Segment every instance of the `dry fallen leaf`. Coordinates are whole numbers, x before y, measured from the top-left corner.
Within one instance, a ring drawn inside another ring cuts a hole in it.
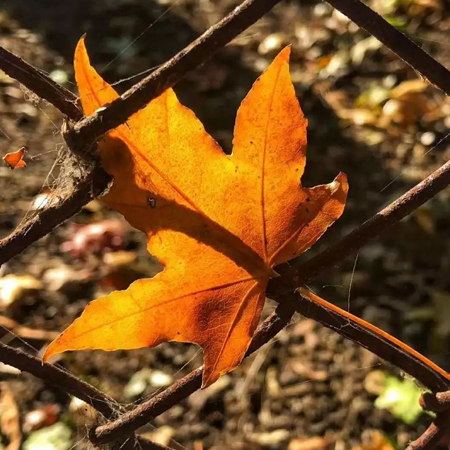
[[[56,404],[45,404],[25,414],[23,422],[23,429],[25,433],[29,434],[34,431],[50,426],[56,423],[58,420],[60,412],[60,407]]]
[[[25,147],[21,147],[21,148],[14,152],[7,153],[3,158],[3,159],[10,168],[10,169],[23,168],[27,166],[25,160],[24,162],[23,158],[25,154]]]
[[[122,220],[109,219],[85,225],[72,225],[70,232],[70,239],[66,240],[61,246],[62,252],[69,252],[75,258],[84,259],[91,255],[100,255],[108,251],[120,250],[122,246],[126,229],[125,225]]]
[[[4,381],[1,385],[0,404],[0,423],[1,433],[8,438],[8,444],[5,448],[5,450],[19,450],[22,442],[22,435],[20,423],[20,413],[12,391],[8,383]]]
[[[122,213],[132,225],[147,234],[149,251],[163,264],[165,270],[153,278],[137,280],[125,291],[118,291],[90,303],[82,315],[48,347],[44,359],[68,350],[93,349],[113,350],[155,346],[164,341],[194,342],[203,348],[205,365],[203,386],[209,385],[221,375],[235,368],[243,358],[260,317],[265,298],[264,292],[269,279],[275,276],[274,267],[295,257],[309,249],[343,212],[348,186],[345,174],[340,174],[332,183],[311,188],[304,188],[300,182],[305,166],[306,131],[307,122],[300,108],[289,74],[289,48],[285,48],[257,81],[239,108],[235,125],[233,155],[228,157],[206,131],[193,112],[180,104],[173,90],[169,89],[109,134],[99,144],[100,155],[104,168],[114,176],[114,185],[102,201]],[[81,39],[75,54],[75,71],[85,114],[90,114],[119,96],[90,65],[84,44]]]
[[[327,440],[324,437],[316,436],[315,437],[305,438],[297,438],[290,441],[288,446],[288,450],[322,450],[326,449],[329,444]]]
[[[395,449],[391,442],[378,430],[365,430],[362,435],[362,442],[361,446],[356,446],[351,449],[353,450],[393,450]]]
[[[420,79],[406,80],[392,89],[389,95],[390,98],[383,107],[382,114],[379,123],[380,128],[386,128],[394,123],[405,127],[414,124],[428,114],[432,109],[432,105],[430,100],[424,92],[429,87],[429,83]]]
[[[27,294],[34,293],[42,288],[42,282],[30,275],[22,275],[8,274],[0,279],[0,310],[4,310],[24,298]]]

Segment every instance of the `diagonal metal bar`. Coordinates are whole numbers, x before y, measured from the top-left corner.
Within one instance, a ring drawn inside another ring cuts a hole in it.
[[[83,381],[64,369],[55,365],[43,363],[42,360],[19,349],[13,348],[0,342],[0,361],[17,368],[22,371],[27,372],[41,379],[59,389],[63,389],[67,393],[76,397],[91,405],[95,409],[109,419],[117,418],[123,410],[122,406],[113,399],[93,386]],[[126,442],[134,446],[135,442],[145,450],[171,450],[166,447],[130,433]]]
[[[78,104],[78,98],[70,91],[60,85],[39,69],[36,68],[17,56],[0,46],[0,67],[6,74],[15,79],[39,96],[54,105],[63,114],[73,120],[80,120],[83,116],[82,112]]]
[[[117,416],[122,407],[113,399],[91,385],[79,379],[65,369],[54,365],[43,363],[41,359],[28,354],[21,350],[13,348],[0,342],[0,361],[7,364],[29,373],[43,380],[56,387],[60,388],[64,385],[64,389],[68,394],[73,395],[91,405],[105,416],[112,418]]]
[[[449,96],[450,94],[450,71],[437,61],[414,42],[393,26],[377,13],[360,0],[325,0],[331,5],[345,15],[359,26],[367,31],[379,40],[398,56],[432,84],[440,89]]]

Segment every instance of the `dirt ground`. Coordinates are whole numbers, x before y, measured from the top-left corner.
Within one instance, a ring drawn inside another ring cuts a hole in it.
[[[182,102],[196,111],[208,131],[230,152],[235,112],[250,86],[283,46],[292,44],[291,72],[301,104],[309,123],[308,163],[304,183],[310,185],[329,181],[341,170],[349,175],[350,193],[345,215],[305,257],[312,255],[358,225],[448,159],[449,99],[422,81],[398,58],[325,3],[285,1],[175,88]],[[376,405],[387,376],[405,377],[365,350],[310,321],[297,316],[276,339],[205,391],[199,391],[140,431],[153,439],[175,448],[202,449],[285,449],[293,450],[402,448],[424,430],[432,418],[423,414],[412,422]],[[55,0],[27,0],[2,0],[0,7],[0,44],[75,90],[71,61],[77,40],[85,32],[92,62],[122,92],[150,69],[162,63],[228,12],[238,2],[227,0],[73,0],[69,3]],[[448,189],[355,256],[319,277],[311,286],[319,295],[351,311],[410,344],[445,368],[450,369],[449,193]],[[0,306],[3,316],[43,333],[37,340],[17,329],[15,335],[4,331],[2,341],[39,355],[48,343],[49,332],[64,330],[91,300],[110,290],[124,288],[135,279],[155,275],[158,263],[148,256],[143,237],[96,201],[77,216],[0,269]],[[29,214],[33,214],[48,189],[54,189],[64,153],[60,114],[0,71],[0,155],[26,146],[28,168],[14,171],[0,166],[0,237],[6,236]],[[132,405],[172,383],[201,364],[201,355],[196,346],[166,343],[154,349],[106,353],[98,351],[67,354],[58,362],[121,402]],[[3,391],[12,393],[20,420],[20,448],[88,449],[87,430],[91,423],[89,408],[26,374],[10,374],[7,368],[0,368]],[[448,36],[450,8],[444,0],[374,0],[369,4],[445,64],[450,61]],[[92,248],[74,249],[72,239],[84,224],[104,224],[113,219],[114,251],[92,254]],[[30,285],[7,297],[1,281],[24,275],[33,279]],[[66,431],[53,442],[47,433],[38,446],[36,434],[57,427]],[[12,438],[0,423],[4,447]],[[264,314],[272,312],[275,305],[268,300]],[[125,225],[125,231],[117,230],[117,222]],[[0,405],[3,412],[8,404],[5,399]],[[373,436],[384,434],[380,444]]]

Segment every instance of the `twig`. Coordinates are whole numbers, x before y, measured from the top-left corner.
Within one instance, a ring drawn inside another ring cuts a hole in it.
[[[152,99],[177,82],[188,72],[194,69],[219,49],[267,12],[281,0],[246,0],[230,14],[154,72],[135,85],[107,108],[99,111],[76,124],[66,137],[73,147],[83,149],[108,131],[123,123],[133,114],[143,107]],[[442,89],[445,93],[450,94],[450,72],[442,65],[384,19],[359,0],[329,0],[330,4],[354,21],[358,25],[367,30],[434,85]]]
[[[183,75],[183,71],[192,70],[247,26],[259,18],[280,0],[247,0],[214,27],[210,29],[184,50],[178,54],[159,69],[136,85],[110,106],[97,114],[77,124],[71,136],[77,135],[86,123],[86,130],[81,134],[91,136],[91,132],[97,136],[120,123],[166,88],[176,83]],[[331,0],[331,4],[348,16],[358,24],[374,34],[402,58],[411,65],[418,64],[418,69],[433,83],[450,93],[450,73],[441,65],[388,23],[384,19],[358,0]],[[39,216],[24,225],[21,231],[17,230],[8,240],[0,242],[0,265],[23,250],[34,240],[25,238],[26,245],[20,245],[21,238],[29,234],[36,240],[45,235],[58,225],[59,215],[48,214],[44,210],[45,220],[41,220]],[[27,87],[44,96],[46,90],[60,89],[64,95],[73,96],[69,91],[64,90],[49,78],[10,53],[3,50],[3,69],[20,80]],[[72,195],[60,204],[65,209],[65,213],[61,215],[63,220],[67,220],[91,199],[87,186],[79,186],[78,191],[79,203]],[[54,90],[47,96],[51,98],[61,98]],[[419,63],[414,58],[415,51],[420,51]],[[18,251],[10,251],[17,244],[21,247]],[[2,249],[5,247],[9,248],[4,257]],[[72,111],[70,117],[74,119],[77,112]],[[13,70],[19,61],[19,65],[15,75]],[[64,105],[74,104],[66,99]],[[102,179],[107,178],[102,173]],[[100,192],[105,188],[104,184]]]
[[[442,416],[438,416],[436,420],[432,423],[422,435],[414,441],[409,444],[406,450],[430,450],[434,448],[439,442],[445,433],[449,431],[450,427],[450,418]]]
[[[141,404],[129,412],[122,415],[116,420],[95,429],[93,435],[96,443],[103,443],[120,438],[139,428],[181,401],[200,388],[203,372],[202,368],[198,368],[159,394],[147,401]],[[274,313],[261,324],[256,331],[245,357],[247,357],[264,345],[283,329],[290,320],[294,311],[290,305],[279,305]]]
[[[96,167],[85,179],[79,182],[71,192],[66,193],[56,202],[26,221],[10,235],[0,241],[0,266],[22,252],[30,245],[44,236],[79,212],[84,205],[103,192],[111,181],[111,177],[100,167]],[[38,95],[51,103],[70,119],[75,121],[81,118],[82,114],[78,106],[78,99],[73,93],[61,86],[44,73],[0,46],[0,69]]]
[[[420,358],[404,350],[405,344],[397,342],[393,339],[387,339],[383,337],[383,333],[371,332],[359,323],[360,319],[356,318],[351,314],[344,311],[340,313],[337,308],[328,306],[323,300],[311,294],[305,295],[302,289],[301,293],[303,301],[297,302],[296,311],[303,315],[316,321],[329,328],[348,339],[367,349],[411,375],[421,382],[424,386],[435,391],[442,389],[448,389],[450,385],[450,380],[439,373],[439,371],[428,365]],[[442,415],[437,418],[419,438],[409,444],[406,450],[429,450],[434,448],[446,431],[450,430],[450,417]],[[441,393],[437,393],[434,398],[441,408],[449,407],[449,391]],[[428,394],[424,394],[421,399],[422,400]],[[428,406],[432,403],[434,402],[429,401]]]
[[[15,349],[0,342],[0,360],[4,363],[15,367],[22,371],[27,372],[45,381],[58,388],[63,388],[65,392],[75,396],[94,407],[98,411],[108,418],[116,417],[120,409],[120,405],[113,399],[94,387],[76,377],[69,372],[55,365],[43,363],[41,359],[28,354],[19,349]]]
[[[419,400],[420,405],[427,410],[437,412],[438,414],[437,418],[419,438],[409,444],[406,450],[425,450],[434,448],[439,442],[446,432],[450,432],[450,419],[449,415],[450,405],[450,391],[445,392],[431,393],[424,393]]]
[[[424,393],[421,397],[419,401],[421,407],[427,410],[435,412],[439,412],[446,411],[450,410],[450,391],[444,391],[446,392],[429,393],[431,392]]]
[[[442,90],[445,94],[450,95],[450,72],[442,65],[415,43],[388,22],[381,16],[370,8],[360,0],[325,0],[330,4],[358,25],[374,36],[431,83]]]
[[[210,28],[198,38],[155,71],[135,85],[107,107],[80,121],[66,134],[66,140],[72,149],[79,153],[86,150],[98,138],[110,130],[122,124],[132,115],[165,90],[175,84],[188,73],[195,69],[251,25],[282,0],[246,0],[215,25]]]
[[[176,83],[183,75],[184,71],[191,70],[200,64],[215,51],[241,32],[246,26],[255,21],[280,0],[247,0],[214,27],[211,28],[199,38],[156,71],[137,84],[109,107],[77,124],[67,137],[75,140],[72,147],[76,147],[76,141],[82,139],[73,136],[89,136],[89,144],[93,141],[91,134],[98,136],[120,123],[166,88]],[[439,87],[446,90],[450,81],[450,73],[441,65],[388,23],[384,19],[358,0],[332,0],[332,4],[362,27],[372,32],[409,64],[413,65],[417,61],[405,51],[420,51],[421,57],[419,63],[420,71]],[[34,223],[26,223],[23,229],[29,232],[37,227],[36,240],[45,235],[58,225],[59,218],[47,213],[45,222],[35,218]],[[66,220],[78,211],[84,203],[75,204],[71,197],[60,203],[64,208],[66,201],[70,203],[62,220]],[[84,202],[88,202],[90,198],[86,187],[79,187],[80,197],[84,197]],[[6,255],[7,260],[21,252],[24,248]],[[19,241],[23,232],[14,232],[15,242]],[[36,91],[34,84],[23,82],[29,88]],[[42,79],[35,74],[31,79]],[[85,146],[77,153],[83,154]],[[86,123],[86,131],[80,131]],[[0,257],[0,264],[6,261]],[[0,253],[3,246],[0,241]],[[101,192],[107,186],[103,185]],[[47,226],[41,226],[42,221]],[[28,245],[32,241],[27,239]],[[43,84],[47,85],[48,80]],[[102,178],[106,178],[104,173]]]
[[[73,120],[79,120],[84,116],[78,106],[78,99],[73,93],[57,83],[40,70],[32,66],[17,56],[0,46],[0,67],[6,74],[15,79],[40,97],[46,100],[56,107],[62,114]]]

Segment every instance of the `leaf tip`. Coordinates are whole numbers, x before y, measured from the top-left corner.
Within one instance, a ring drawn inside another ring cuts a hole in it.
[[[348,179],[346,174],[342,172],[340,172],[333,182],[330,184],[336,184],[336,189],[340,187],[344,192],[347,192],[349,188]]]
[[[83,71],[82,69],[90,66],[90,60],[88,55],[86,46],[85,42],[86,34],[83,34],[79,40],[76,46],[74,56],[74,61],[75,77],[80,91],[80,85],[82,82],[80,75]]]
[[[203,373],[201,389],[205,389],[207,388],[214,383],[223,375],[228,372],[226,372],[220,373],[216,371],[213,371],[209,370],[208,372],[208,367],[204,365]]]
[[[74,64],[75,78],[78,88],[80,98],[84,113],[88,115],[92,114],[102,106],[115,100],[118,96],[114,89],[107,83],[102,78],[91,64],[85,41],[86,35],[83,35],[79,40],[75,49],[74,58]]]
[[[42,359],[43,363],[47,363],[49,360],[54,354],[54,353],[51,348],[52,344],[50,344],[45,351],[43,357],[42,355]]]
[[[75,53],[76,54],[80,52],[87,52],[86,47],[86,42],[85,42],[87,34],[86,33],[82,35],[78,41],[76,46]]]
[[[285,63],[289,64],[290,57],[291,53],[292,45],[288,45],[281,50],[275,58],[273,62],[273,63],[277,63],[281,64]]]
[[[42,361],[45,363],[48,363],[50,359],[54,356],[62,353],[66,351],[68,349],[64,347],[64,343],[60,342],[65,332],[63,332],[55,339],[48,345],[42,357]]]

